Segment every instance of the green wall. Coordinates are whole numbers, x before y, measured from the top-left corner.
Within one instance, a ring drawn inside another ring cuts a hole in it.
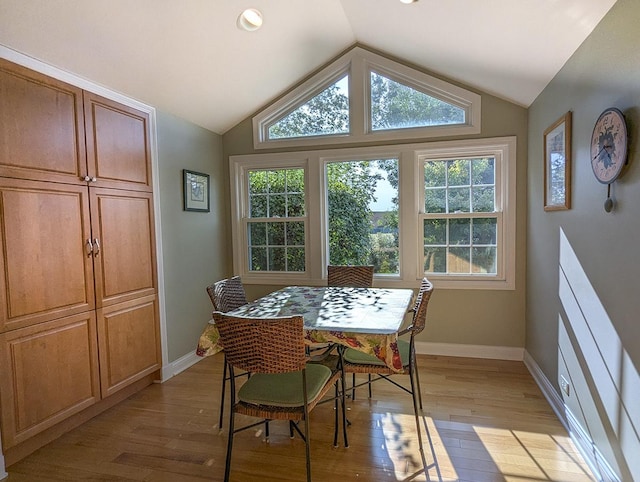
[[[640,377],[640,297],[636,277],[640,269],[640,223],[637,218],[640,207],[640,36],[640,3],[636,0],[619,0],[529,109],[527,308],[526,349],[563,398],[569,420],[573,417],[595,445],[586,449],[609,466],[621,480],[640,480]],[[608,107],[620,108],[626,116],[631,144],[628,168],[611,189],[617,205],[611,214],[602,209],[608,188],[596,181],[591,168],[590,141],[594,124],[600,113]],[[573,112],[572,210],[553,212],[543,212],[543,159],[542,142],[544,130],[567,111]],[[558,389],[560,375],[569,381],[569,395]]]
[[[205,324],[211,317],[212,306],[205,290],[207,285],[228,276],[231,271],[228,219],[229,215],[228,170],[222,156],[222,137],[163,111],[157,111],[157,127],[161,217],[168,360],[172,362],[181,357],[195,351],[198,338]],[[210,213],[183,211],[182,169],[210,174],[211,209]]]

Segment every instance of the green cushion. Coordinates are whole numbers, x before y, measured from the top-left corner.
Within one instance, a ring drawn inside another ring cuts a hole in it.
[[[253,374],[242,386],[238,392],[238,399],[243,402],[252,404],[285,407],[299,407],[304,405],[302,386],[302,371],[278,374]],[[320,392],[332,375],[331,370],[326,366],[314,364],[308,364],[306,368],[307,398],[309,403],[319,396]]]
[[[384,361],[372,355],[367,354],[361,351],[350,348],[345,351],[344,356],[345,361],[353,364],[368,365],[386,366]],[[407,366],[409,363],[409,358],[410,344],[404,340],[397,340],[398,348],[401,358],[403,366]]]

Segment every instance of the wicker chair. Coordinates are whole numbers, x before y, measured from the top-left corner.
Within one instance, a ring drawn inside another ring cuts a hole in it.
[[[374,267],[369,265],[328,265],[327,269],[328,275],[328,286],[335,286],[358,287],[367,288],[372,286],[373,281]]]
[[[405,329],[399,332],[399,336],[410,334],[409,341],[398,339],[398,346],[404,369],[400,372],[394,371],[377,358],[362,352],[349,348],[344,352],[344,371],[354,375],[358,373],[368,374],[369,378],[367,382],[352,386],[353,391],[358,386],[369,385],[369,397],[371,397],[371,383],[383,379],[388,381],[412,395],[420,448],[422,452],[422,441],[418,413],[418,407],[422,411],[422,400],[418,372],[416,362],[415,344],[414,337],[424,329],[426,322],[427,306],[433,291],[433,285],[427,278],[423,278],[415,303],[412,309],[413,315],[412,323]],[[408,374],[410,379],[410,390],[389,377],[396,374]],[[378,375],[372,379],[371,375]]]
[[[224,481],[229,481],[234,435],[238,432],[262,424],[263,420],[235,429],[235,414],[241,414],[268,420],[288,420],[291,438],[297,432],[305,442],[307,481],[311,481],[309,425],[309,413],[328,392],[333,384],[335,388],[335,412],[334,445],[337,445],[338,431],[338,381],[342,370],[331,370],[328,366],[320,364],[307,364],[303,334],[303,318],[299,316],[276,318],[256,318],[236,317],[214,311],[214,318],[229,365],[232,403],[229,421],[229,430]],[[239,389],[236,396],[234,371],[239,368],[253,374]],[[304,420],[304,434],[298,425]]]
[[[227,312],[246,304],[247,302],[245,291],[239,275],[231,278],[221,280],[207,287],[206,290],[213,305],[215,311]],[[220,408],[219,423],[219,428],[222,429],[223,420],[226,384],[229,380],[228,370],[226,356],[223,351],[223,371]],[[249,376],[249,373],[240,373],[236,376]]]

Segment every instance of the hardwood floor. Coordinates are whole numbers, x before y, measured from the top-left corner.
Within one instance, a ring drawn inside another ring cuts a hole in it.
[[[333,447],[333,403],[319,404],[311,414],[311,457],[313,481],[437,481],[441,482],[556,481],[571,482],[595,480],[522,362],[418,356],[424,407],[422,422],[426,471],[422,468],[410,395],[383,381],[373,384],[373,399],[367,399],[366,387],[359,390],[355,401],[347,401],[349,420],[349,448]],[[146,481],[161,482],[222,481],[224,472],[227,434],[217,426],[222,358],[220,354],[206,359],[166,382],[149,387],[8,468],[10,482],[71,481]],[[272,422],[270,441],[265,443],[262,431],[256,427],[235,436],[231,477],[233,481],[299,481],[305,478],[304,445],[300,438],[290,439],[286,422]],[[397,380],[405,381],[407,376],[397,376]]]

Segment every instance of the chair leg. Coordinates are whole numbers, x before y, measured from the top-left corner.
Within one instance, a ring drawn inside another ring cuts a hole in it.
[[[334,447],[338,447],[338,422],[339,418],[338,411],[339,410],[338,406],[339,390],[338,386],[338,382],[336,380],[335,384],[335,388],[334,411]]]
[[[416,384],[417,392],[418,393],[419,405],[420,410],[422,410],[423,406],[421,392],[419,377],[419,373],[417,365],[415,363],[415,359],[414,362],[414,368]]]
[[[410,363],[409,370],[409,374],[411,386],[411,393],[413,401],[414,411],[418,438],[419,444],[419,449],[422,458],[424,462],[423,446],[422,439],[420,423],[419,418],[419,412],[418,403],[416,389],[416,383],[414,382],[415,366],[414,364]]]
[[[234,418],[235,412],[234,408],[235,404],[235,379],[233,375],[233,369],[229,366],[230,381],[231,387],[231,404],[229,420],[229,428],[226,459],[225,470],[224,482],[229,482],[233,443],[234,431]]]
[[[225,356],[223,352],[223,371],[222,382],[221,395],[220,408],[219,425],[219,429],[222,430],[223,422],[224,405],[225,399],[225,390],[226,386],[227,376],[228,367],[226,359],[226,354]]]
[[[354,373],[352,373],[352,400],[355,401],[356,397],[356,391],[355,387],[356,383],[356,374]]]
[[[372,379],[371,374],[368,374],[368,387],[369,397],[371,400],[372,396]]]

